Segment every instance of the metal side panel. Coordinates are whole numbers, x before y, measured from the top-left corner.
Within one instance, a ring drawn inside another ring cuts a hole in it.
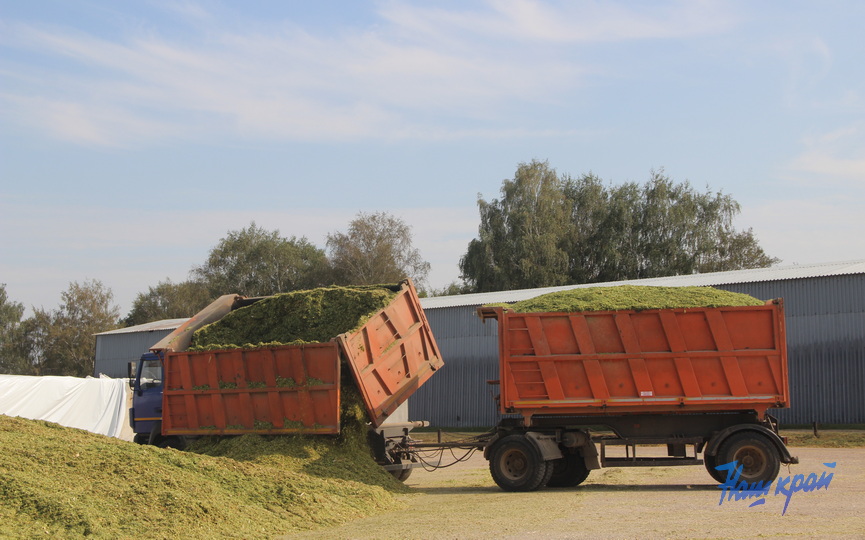
[[[165,359],[165,381],[163,397],[163,433],[167,435],[214,435],[311,433],[336,435],[340,429],[340,358],[338,345],[334,343],[324,343],[260,348],[168,353]]]
[[[410,280],[406,280],[398,294],[388,306],[376,313],[357,331],[336,337],[363,397],[371,421],[377,427],[386,421],[402,403],[432,376],[434,372],[443,366],[441,355],[421,306],[415,290]]]

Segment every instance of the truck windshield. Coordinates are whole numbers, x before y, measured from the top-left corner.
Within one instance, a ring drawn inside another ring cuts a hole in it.
[[[142,386],[157,386],[162,384],[162,367],[161,362],[157,359],[153,360],[144,360],[141,371],[140,382]]]

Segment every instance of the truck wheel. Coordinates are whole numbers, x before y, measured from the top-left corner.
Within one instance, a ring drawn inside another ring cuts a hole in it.
[[[521,492],[534,491],[543,486],[552,472],[532,442],[524,436],[516,434],[507,436],[496,443],[490,461],[490,472],[496,484],[506,491]]]
[[[401,482],[405,482],[411,475],[413,468],[407,468],[405,469],[393,470],[389,471],[394,478]]]
[[[721,445],[716,457],[716,464],[722,465],[736,460],[742,469],[739,479],[752,484],[761,481],[765,484],[774,481],[780,471],[780,457],[776,448],[766,437],[757,433],[745,431],[734,434],[725,440]],[[724,482],[726,478],[726,471],[724,477],[720,482]]]
[[[548,462],[548,468],[552,469],[552,473],[550,478],[546,485],[550,487],[573,487],[578,485],[585,481],[589,474],[589,470],[586,467],[583,457],[578,454],[567,454],[562,458]]]
[[[185,437],[175,436],[170,436],[168,437],[163,437],[155,444],[160,448],[171,448],[179,450],[183,450],[187,447]]]
[[[717,457],[704,454],[703,459],[706,469],[712,478],[718,482],[719,484],[723,484],[726,480],[727,475],[727,471],[720,471],[715,469],[717,462]]]

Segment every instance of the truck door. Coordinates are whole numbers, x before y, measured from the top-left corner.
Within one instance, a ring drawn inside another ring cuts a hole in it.
[[[135,441],[141,443],[146,443],[149,436],[155,424],[162,419],[162,399],[163,387],[162,364],[158,356],[152,353],[146,353],[140,359],[134,384],[133,405],[130,416],[133,430],[136,434]]]

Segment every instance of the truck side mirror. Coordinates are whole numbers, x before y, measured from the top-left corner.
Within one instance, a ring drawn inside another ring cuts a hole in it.
[[[128,363],[127,368],[127,375],[129,387],[133,389],[135,380],[137,368],[137,363],[133,361]]]

